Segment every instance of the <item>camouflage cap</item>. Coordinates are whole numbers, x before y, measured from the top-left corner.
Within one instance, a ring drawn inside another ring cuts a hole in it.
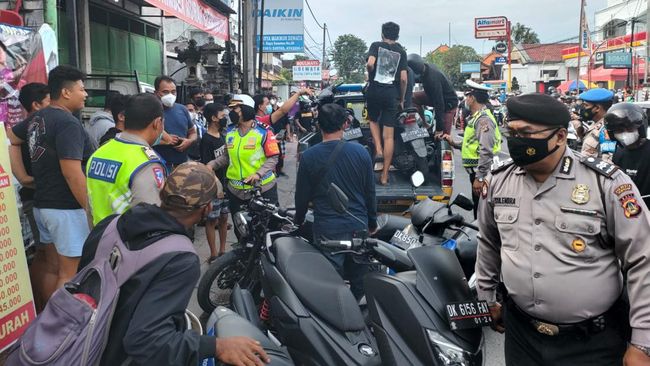
[[[203,207],[212,201],[217,195],[222,193],[222,187],[215,175],[208,167],[203,164],[196,162],[189,162],[179,165],[167,178],[165,184],[160,194],[162,204],[175,208],[191,211]]]

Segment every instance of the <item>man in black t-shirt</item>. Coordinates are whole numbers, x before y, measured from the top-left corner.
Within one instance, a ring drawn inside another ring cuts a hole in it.
[[[75,275],[85,239],[89,232],[89,223],[86,213],[88,206],[85,175],[82,168],[92,152],[90,139],[80,122],[72,113],[80,111],[84,106],[87,95],[83,82],[85,75],[77,69],[69,66],[58,66],[49,73],[48,84],[51,95],[51,105],[35,113],[29,118],[13,127],[9,137],[12,145],[17,146],[27,142],[36,186],[34,200],[34,214],[39,230],[41,242],[54,244],[58,254],[57,281],[54,288],[46,289],[44,299],[48,299],[49,295]]]
[[[622,171],[632,178],[646,204],[650,206],[650,158],[650,143],[647,139],[647,129],[648,127],[647,116],[639,106],[629,103],[618,103],[609,109],[604,118],[605,123],[605,127],[611,139],[617,142],[619,146],[616,151],[613,157],[613,163],[620,167]],[[621,197],[625,197],[625,192],[632,191],[632,187],[628,187],[624,185],[617,188],[615,193]]]
[[[375,42],[370,46],[367,66],[369,82],[366,98],[368,116],[375,149],[375,160],[382,169],[380,183],[384,185],[388,184],[388,174],[392,159],[394,147],[394,128],[399,110],[403,109],[408,81],[407,64],[407,56],[401,45],[396,42],[399,37],[400,26],[395,23],[389,22],[382,25],[382,42]]]

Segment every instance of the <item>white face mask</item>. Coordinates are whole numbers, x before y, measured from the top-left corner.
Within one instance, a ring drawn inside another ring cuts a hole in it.
[[[176,100],[176,95],[170,93],[161,97],[161,101],[164,106],[169,108],[173,106]]]
[[[189,112],[190,116],[193,121],[196,120],[197,116],[197,113],[195,112]]]
[[[639,132],[637,131],[633,131],[635,132],[626,132],[613,134],[617,141],[618,141],[624,146],[629,146],[633,144],[638,141],[639,137]]]

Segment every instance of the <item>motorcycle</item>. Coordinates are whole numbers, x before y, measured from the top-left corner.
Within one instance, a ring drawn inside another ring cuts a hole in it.
[[[259,305],[252,290],[237,285],[233,292],[233,308],[238,314],[266,330],[270,338],[275,338],[286,348],[297,365],[482,365],[482,326],[489,325],[491,321],[487,304],[473,299],[461,268],[453,252],[440,246],[424,246],[407,250],[380,240],[362,237],[347,241],[322,241],[320,245],[337,253],[352,253],[370,263],[380,263],[393,269],[398,274],[370,273],[364,280],[369,317],[366,321],[356,300],[345,283],[325,256],[303,238],[282,231],[267,233],[265,248],[257,269],[261,276],[263,300]],[[347,197],[336,185],[330,184],[330,200],[337,213],[352,215],[347,209]],[[462,217],[456,215],[449,219],[463,225]]]
[[[421,171],[426,176],[429,171],[429,160],[433,157],[435,149],[432,144],[428,130],[424,128],[424,124],[416,108],[408,108],[399,114],[398,118],[398,122],[395,128],[395,144],[392,164],[396,169],[404,174],[410,175],[417,171]],[[430,140],[428,144],[425,140]]]
[[[378,228],[373,237],[393,244],[408,250],[422,246],[444,246],[454,251],[468,281],[474,283],[474,268],[476,260],[476,252],[478,244],[477,236],[478,232],[477,221],[470,223],[465,222],[461,215],[452,213],[452,207],[457,206],[468,211],[473,210],[473,202],[460,194],[454,201],[446,204],[427,199],[420,201],[412,206],[405,214],[410,214],[410,218],[383,214],[378,216],[377,220]],[[474,291],[475,285],[469,287]],[[452,234],[448,235],[450,230]]]
[[[266,232],[280,230],[294,230],[292,219],[293,211],[280,209],[261,196],[261,192],[259,186],[253,189],[254,198],[249,201],[245,209],[233,215],[233,225],[238,241],[231,250],[213,262],[201,277],[197,289],[197,300],[200,306],[206,313],[210,313],[218,306],[230,306],[230,295],[235,284],[239,283],[248,287],[253,287],[260,281],[253,277],[252,269],[256,264],[264,247]],[[313,224],[313,214],[308,210],[304,224],[299,232],[306,237],[311,237],[311,228]]]

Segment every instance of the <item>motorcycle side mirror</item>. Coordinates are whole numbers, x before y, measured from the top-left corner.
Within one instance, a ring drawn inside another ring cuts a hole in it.
[[[462,194],[458,194],[452,202],[450,206],[456,205],[456,206],[460,207],[465,210],[473,210],[474,206],[474,204],[472,200]]]
[[[349,199],[345,193],[334,183],[330,183],[328,191],[328,199],[331,206],[337,213],[342,214],[346,212],[349,204]]]
[[[425,180],[424,174],[420,171],[417,171],[411,175],[411,182],[413,186],[417,188],[418,187],[422,186],[424,184]]]

